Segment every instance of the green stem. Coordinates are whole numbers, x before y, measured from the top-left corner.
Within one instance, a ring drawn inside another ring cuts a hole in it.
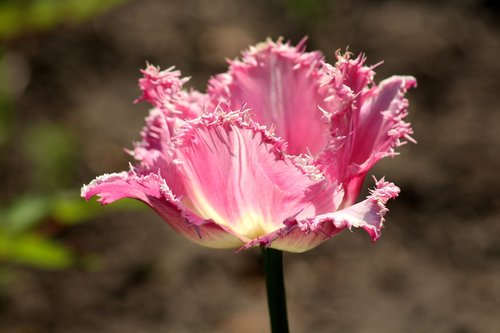
[[[282,251],[269,248],[262,247],[263,264],[266,281],[269,313],[272,333],[289,333],[287,314],[283,269],[282,256]]]

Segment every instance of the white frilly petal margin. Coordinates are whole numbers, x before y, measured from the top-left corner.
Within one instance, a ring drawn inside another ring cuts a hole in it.
[[[109,204],[117,200],[124,198],[130,198],[140,200],[149,206],[155,211],[177,232],[195,243],[212,248],[235,248],[250,240],[237,235],[228,227],[222,226],[209,219],[202,219],[183,207],[182,203],[174,196],[162,178],[156,174],[151,174],[144,176],[139,176],[133,171],[102,175],[83,187],[80,195],[88,201],[94,194],[99,196],[98,202],[104,205]]]
[[[387,201],[398,196],[400,189],[392,183],[387,181],[383,178],[376,182],[376,187],[365,200],[349,207],[333,212],[319,215],[312,218],[302,219],[298,219],[291,217],[284,222],[285,226],[273,232],[255,239],[242,246],[238,251],[244,250],[256,246],[261,246],[273,248],[285,251],[298,253],[307,251],[319,245],[323,242],[331,238],[346,228],[351,229],[352,227],[363,228],[371,237],[374,242],[380,237],[384,221],[384,216],[388,210],[386,206]]]

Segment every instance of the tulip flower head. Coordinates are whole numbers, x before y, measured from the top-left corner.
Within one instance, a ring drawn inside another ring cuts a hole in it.
[[[142,139],[129,151],[136,161],[129,171],[102,175],[81,189],[85,200],[97,194],[102,205],[124,198],[134,198],[147,204],[176,231],[195,243],[214,248],[246,249],[257,245],[293,252],[302,252],[313,248],[342,231],[353,227],[365,229],[374,241],[379,238],[387,209],[386,202],[399,194],[399,188],[383,179],[375,180],[375,187],[364,201],[356,202],[361,186],[370,168],[383,157],[395,155],[395,148],[412,139],[412,128],[404,119],[407,115],[408,102],[404,97],[407,90],[417,84],[412,76],[393,76],[375,84],[373,67],[366,66],[364,55],[353,58],[350,53],[336,53],[336,64],[327,64],[321,52],[306,52],[304,42],[294,46],[279,40],[275,42],[269,40],[243,51],[241,60],[229,61],[229,70],[210,79],[206,93],[182,89],[188,79],[172,68],[162,71],[151,65],[147,66],[139,83],[142,93],[138,101],[145,101],[153,105],[142,133]]]

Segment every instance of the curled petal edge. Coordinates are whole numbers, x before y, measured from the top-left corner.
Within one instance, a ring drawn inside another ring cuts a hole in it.
[[[229,106],[225,103],[220,103],[215,108],[213,112],[203,114],[198,118],[185,122],[178,130],[177,135],[172,138],[176,148],[188,145],[190,141],[195,139],[195,129],[201,125],[208,128],[217,126],[226,127],[233,125],[243,129],[249,129],[255,134],[260,133],[264,142],[273,146],[276,156],[281,158],[284,154],[286,147],[286,142],[274,134],[274,130],[258,124],[252,119],[250,110],[243,107],[239,110],[231,110]]]
[[[328,126],[319,109],[331,103],[327,102],[333,92],[327,86],[320,84],[323,76],[321,69],[324,58],[320,52],[305,52],[305,39],[295,46],[280,39],[275,42],[268,40],[242,52],[241,59],[230,60],[228,72],[212,77],[209,82],[208,93],[213,105],[226,100],[234,108],[238,108],[245,102],[255,115],[256,121],[262,124],[273,124],[276,128],[277,133],[288,142],[288,151],[293,154],[303,153],[309,150],[315,153],[319,152],[328,140],[327,133]]]
[[[174,145],[174,150],[186,145],[196,138],[195,129],[200,126],[208,128],[213,127],[226,127],[235,126],[241,129],[248,129],[255,134],[260,134],[263,143],[271,145],[276,158],[291,163],[305,175],[306,175],[312,180],[318,182],[326,179],[321,169],[316,166],[312,157],[307,154],[293,155],[287,154],[287,145],[289,144],[280,137],[276,135],[274,126],[268,127],[260,124],[254,121],[252,111],[244,106],[238,110],[232,110],[228,104],[221,102],[215,108],[213,112],[203,114],[199,117],[185,122],[178,130],[175,136],[171,139]]]
[[[95,179],[90,184],[82,186],[81,196],[87,200],[96,195],[99,196],[98,202],[104,205],[109,204],[117,200],[125,198],[132,198],[143,202],[149,206],[154,210],[176,231],[195,243],[205,246],[215,248],[234,248],[240,246],[249,240],[234,233],[230,228],[216,224],[213,220],[203,219],[186,209],[182,204],[172,193],[162,178],[156,174],[151,174],[144,176],[137,175],[134,170],[127,172],[108,174],[103,175]]]
[[[383,178],[376,182],[375,188],[365,200],[349,207],[330,213],[318,215],[312,218],[300,219],[300,220],[293,216],[284,221],[284,226],[273,232],[250,241],[238,249],[238,252],[256,246],[260,246],[269,247],[285,251],[298,253],[307,251],[319,245],[337,234],[347,228],[351,230],[353,227],[362,228],[368,233],[374,242],[380,237],[382,228],[384,223],[384,217],[388,210],[386,206],[387,201],[398,196],[400,189],[392,183],[387,181]]]
[[[141,70],[143,77],[139,79],[139,86],[142,92],[141,96],[133,102],[137,103],[145,101],[162,111],[167,118],[172,118],[168,121],[174,122],[175,118],[180,119],[193,119],[200,115],[208,102],[208,96],[193,90],[188,91],[182,90],[185,83],[189,81],[190,77],[181,77],[181,72],[171,67],[163,71],[158,67],[147,64],[146,69]]]
[[[142,91],[142,95],[134,101],[137,103],[145,100],[156,107],[161,109],[167,107],[171,98],[177,95],[182,88],[183,84],[189,80],[189,78],[180,78],[181,74],[180,71],[176,70],[172,67],[162,71],[158,67],[148,64],[147,64],[146,69],[141,70],[143,77],[139,81],[139,86]]]

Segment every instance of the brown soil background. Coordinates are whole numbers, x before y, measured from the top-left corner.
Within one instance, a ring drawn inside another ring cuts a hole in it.
[[[128,158],[121,150],[138,138],[148,106],[131,104],[138,95],[137,78],[146,61],[165,68],[174,65],[192,78],[191,85],[202,90],[209,76],[225,70],[224,57],[235,58],[241,49],[267,38],[282,36],[295,42],[309,34],[308,48],[322,50],[331,62],[334,50],[348,48],[355,53],[365,52],[371,65],[384,59],[385,63],[377,69],[377,81],[393,74],[412,74],[418,78],[419,87],[409,93],[411,118],[418,144],[400,148],[401,156],[381,162],[371,173],[379,177],[384,175],[403,189],[400,198],[391,203],[383,238],[374,246],[363,231],[345,232],[308,253],[284,255],[291,327],[293,332],[370,332],[393,333],[447,332],[451,333],[500,332],[500,206],[499,197],[500,56],[499,11],[495,1],[330,1],[310,22],[301,13],[289,10],[282,1],[187,0],[183,1],[138,0],[128,2],[80,26],[62,27],[52,32],[15,41],[11,47],[29,70],[29,83],[16,102],[16,135],[20,137],[32,123],[47,121],[69,128],[79,140],[79,173],[69,187],[78,192],[80,185],[103,173],[126,169]],[[268,332],[268,323],[259,252],[257,248],[240,254],[203,248],[185,241],[150,211],[112,212],[71,229],[60,237],[83,253],[94,253],[100,260],[94,271],[76,267],[59,273],[21,268],[5,296],[0,309],[0,331],[5,333],[36,332],[78,333],[89,332],[129,333],[153,332]],[[14,191],[29,191],[30,183],[22,175],[29,174],[31,166],[15,156],[20,153],[12,146],[10,163],[3,163],[1,197],[6,201]]]

